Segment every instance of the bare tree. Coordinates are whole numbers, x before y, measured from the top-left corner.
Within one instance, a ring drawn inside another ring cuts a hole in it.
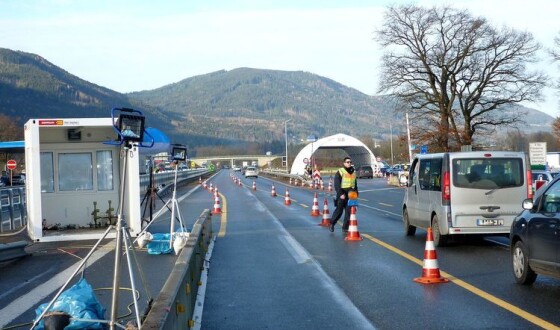
[[[526,65],[537,60],[536,55],[540,47],[531,34],[506,28],[499,30],[489,25],[485,18],[473,17],[467,10],[457,10],[450,7],[438,7],[426,8],[414,5],[388,6],[381,29],[376,32],[376,39],[385,49],[379,93],[392,93],[404,103],[415,129],[413,136],[418,142],[434,144],[439,150],[449,150],[472,144],[474,135],[493,130],[496,126],[513,124],[520,121],[522,114],[514,107],[504,107],[526,101],[537,101],[542,99],[541,89],[546,85],[548,78],[544,73],[529,70]]]
[[[23,140],[24,132],[23,127],[20,127],[17,121],[17,118],[9,117],[3,114],[0,114],[0,141],[10,141]]]

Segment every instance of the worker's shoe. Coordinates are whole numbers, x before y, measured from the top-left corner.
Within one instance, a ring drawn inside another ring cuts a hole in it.
[[[330,232],[334,232],[335,223],[331,222],[329,226],[329,228]]]

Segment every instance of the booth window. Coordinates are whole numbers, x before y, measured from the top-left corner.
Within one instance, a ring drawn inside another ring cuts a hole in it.
[[[106,191],[113,190],[113,168],[112,151],[108,150],[103,150],[101,151],[97,151],[96,155],[97,169],[97,187],[99,191]]]
[[[40,152],[40,162],[41,184],[41,192],[51,193],[54,192],[54,181],[53,158],[53,152]]]
[[[58,160],[59,191],[93,190],[92,156],[92,153],[58,153]]]

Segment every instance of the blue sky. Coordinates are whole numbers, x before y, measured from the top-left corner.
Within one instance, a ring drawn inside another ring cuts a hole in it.
[[[192,0],[135,1],[129,0],[0,0],[0,47],[38,54],[54,64],[85,80],[121,92],[127,92],[152,89],[190,77],[224,69],[229,70],[242,67],[282,70],[301,70],[327,77],[371,95],[376,94],[381,51],[373,38],[373,32],[380,26],[384,9],[388,4],[409,2],[397,1],[324,0],[320,1]],[[554,0],[465,0],[449,2],[455,7],[469,9],[473,14],[485,17],[497,26],[506,26],[531,32],[543,46],[552,47],[554,38],[560,31],[557,15],[560,11],[560,1]],[[547,101],[539,104],[525,104],[554,116],[559,115],[558,96],[551,90],[546,90]],[[552,77],[559,78],[558,65],[552,65],[543,55],[543,67]],[[416,1],[427,6],[446,3],[434,0]]]

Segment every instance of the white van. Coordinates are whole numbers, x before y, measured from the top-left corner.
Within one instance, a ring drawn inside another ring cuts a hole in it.
[[[426,229],[432,227],[435,246],[442,246],[446,244],[451,235],[470,234],[495,235],[509,234],[514,217],[522,211],[522,201],[527,198],[532,198],[531,172],[526,154],[522,152],[489,151],[466,152],[427,154],[417,155],[411,165],[402,208],[403,223],[406,235],[414,235],[417,227]]]

